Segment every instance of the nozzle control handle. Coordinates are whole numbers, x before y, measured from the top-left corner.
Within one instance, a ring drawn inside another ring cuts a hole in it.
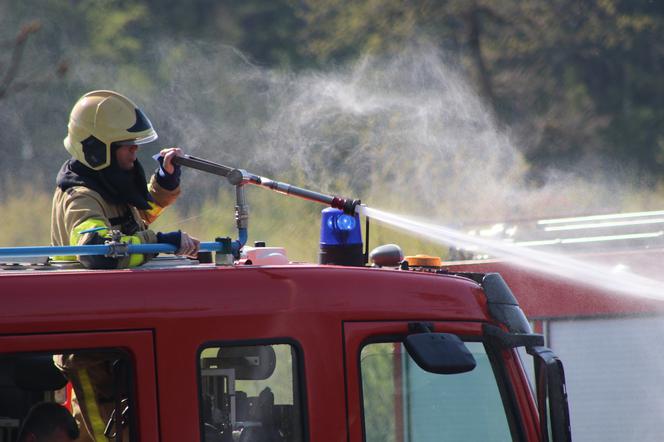
[[[177,156],[173,158],[172,163],[188,167],[206,172],[224,177],[227,177],[234,168],[215,163],[199,158],[189,155],[185,155],[181,157]]]

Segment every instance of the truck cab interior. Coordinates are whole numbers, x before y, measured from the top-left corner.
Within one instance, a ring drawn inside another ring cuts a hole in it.
[[[202,433],[206,442],[302,441],[303,437],[297,360],[292,353],[296,351],[295,347],[287,344],[270,345],[234,346],[208,347],[201,352],[200,363]]]

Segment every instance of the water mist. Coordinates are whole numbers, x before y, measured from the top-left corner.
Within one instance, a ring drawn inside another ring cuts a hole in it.
[[[544,252],[504,242],[497,241],[466,234],[456,230],[411,219],[406,217],[367,207],[362,207],[362,213],[371,218],[436,242],[460,248],[476,247],[496,257],[505,259],[525,269],[569,279],[581,284],[598,287],[610,292],[616,292],[659,300],[664,300],[664,287],[662,282],[641,276],[625,271],[616,272],[612,269],[559,254]]]

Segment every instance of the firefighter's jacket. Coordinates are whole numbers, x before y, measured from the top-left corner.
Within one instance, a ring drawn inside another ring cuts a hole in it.
[[[55,365],[67,378],[72,384],[73,390],[71,406],[73,415],[79,427],[80,434],[76,442],[100,442],[115,440],[112,436],[117,430],[123,433],[122,441],[129,441],[128,422],[129,417],[126,409],[128,405],[127,399],[129,384],[126,365],[122,370],[115,369],[123,360],[117,356],[110,353],[90,352],[91,353],[54,355],[53,360]],[[122,417],[115,420],[115,414]]]
[[[87,187],[81,186],[71,187],[64,191],[57,187],[53,199],[51,225],[51,242],[53,246],[95,244],[102,244],[109,236],[109,229],[120,230],[123,234],[122,241],[132,244],[157,243],[156,233],[146,227],[159,216],[164,208],[173,203],[180,193],[180,186],[171,191],[160,186],[153,174],[147,187],[153,200],[149,202],[150,208],[146,210],[140,210],[128,204],[115,204],[107,201],[97,192]],[[133,254],[127,257],[118,259],[101,256],[80,256],[79,260],[86,268],[123,268],[137,266],[150,259],[153,255]],[[77,258],[60,256],[56,260],[72,261]],[[103,230],[87,233],[81,233],[94,228],[104,228]]]

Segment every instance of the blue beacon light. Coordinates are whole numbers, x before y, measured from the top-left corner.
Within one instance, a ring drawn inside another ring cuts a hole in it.
[[[319,260],[321,264],[333,264],[349,266],[364,266],[364,261],[361,226],[358,214],[349,215],[345,213],[341,210],[333,208],[325,208],[322,212],[320,239],[320,249]]]

